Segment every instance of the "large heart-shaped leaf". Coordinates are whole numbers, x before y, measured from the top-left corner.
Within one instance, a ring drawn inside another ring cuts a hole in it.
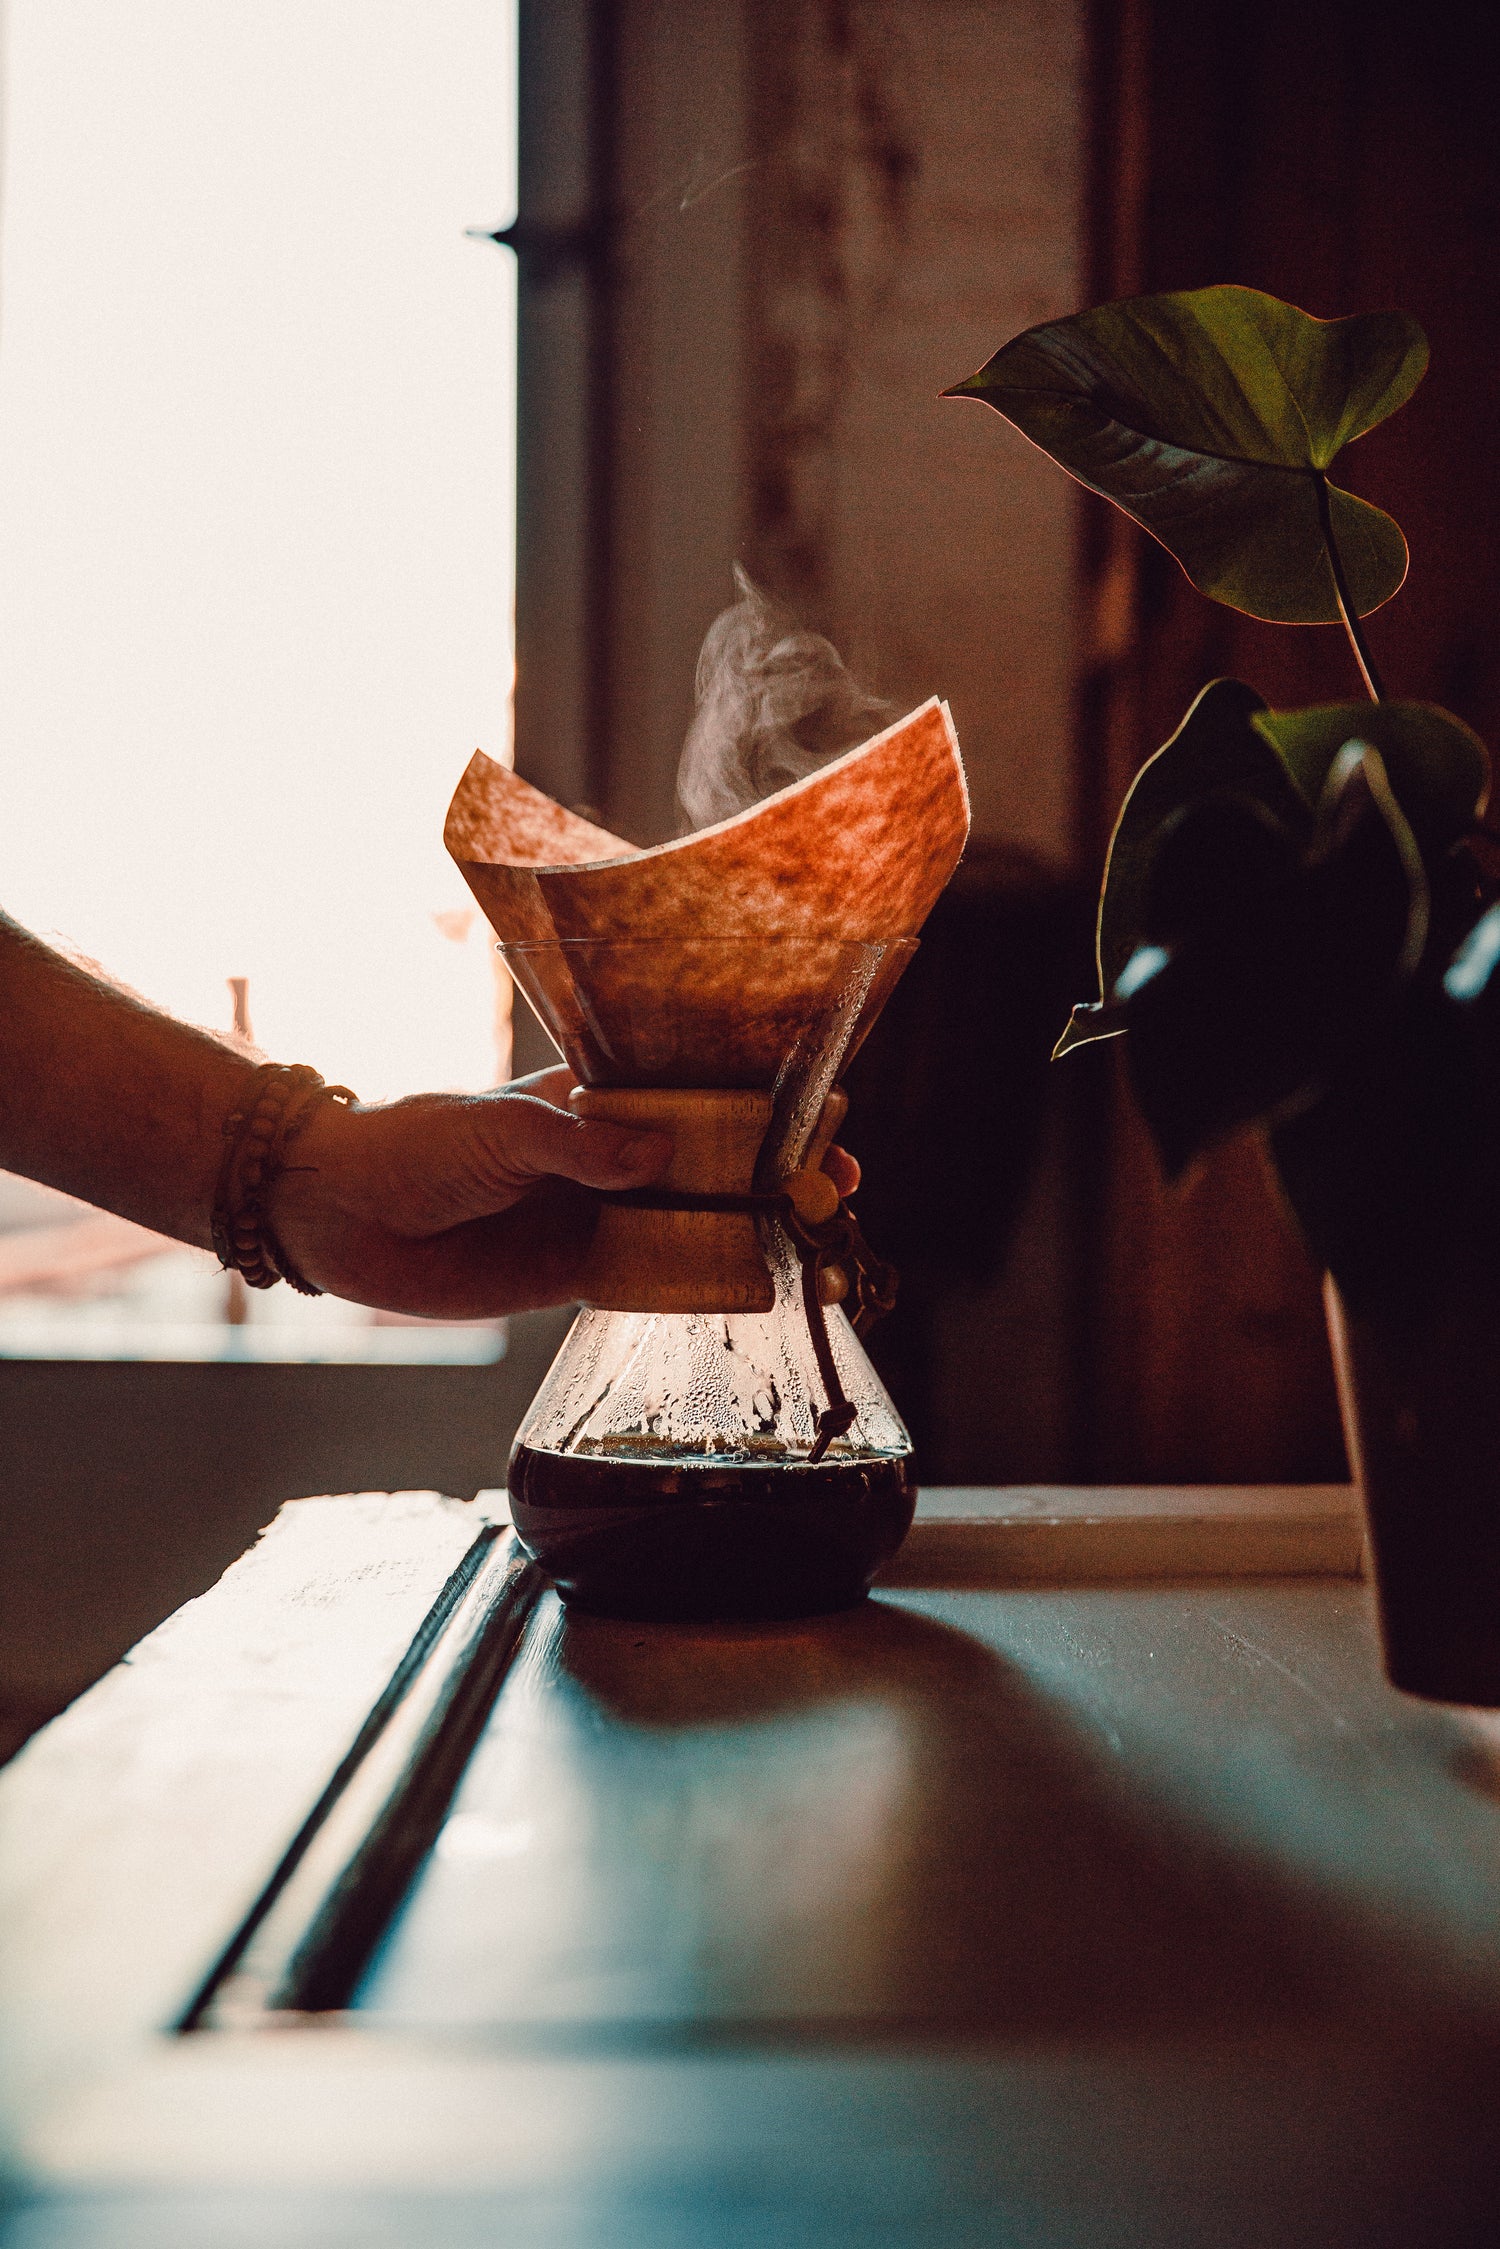
[[[1257,290],[1220,287],[1131,299],[1028,330],[1005,345],[978,373],[945,395],[975,397],[992,406],[1078,479],[1117,504],[1168,548],[1203,593],[1257,617],[1288,623],[1337,623],[1341,613],[1324,543],[1321,512],[1323,490],[1353,606],[1361,616],[1390,598],[1406,575],[1406,541],[1390,516],[1325,481],[1341,449],[1404,403],[1425,371],[1428,348],[1418,323],[1398,311],[1323,322]]]
[[[1251,718],[1253,729],[1275,748],[1305,801],[1316,808],[1341,750],[1353,740],[1369,744],[1380,753],[1394,795],[1423,852],[1439,854],[1473,826],[1488,798],[1491,762],[1483,741],[1458,719],[1438,706],[1410,701],[1317,706],[1280,712],[1260,708]]]
[[[1056,1057],[1092,1040],[1119,1034],[1124,1022],[1113,1019],[1107,1006],[1121,973],[1146,935],[1146,907],[1157,844],[1168,821],[1187,807],[1220,790],[1250,796],[1298,833],[1311,832],[1311,815],[1274,747],[1251,722],[1267,709],[1262,697],[1242,682],[1226,679],[1210,683],[1198,695],[1176,732],[1139,771],[1127,795],[1111,837],[1096,928],[1101,1001],[1077,1007],[1055,1051]]]

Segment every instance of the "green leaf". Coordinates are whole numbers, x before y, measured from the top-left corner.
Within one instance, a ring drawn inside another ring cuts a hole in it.
[[[1324,322],[1254,289],[1220,287],[1131,299],[1031,329],[1010,341],[976,374],[944,395],[979,397],[1083,483],[1113,501],[1168,548],[1203,593],[1257,617],[1288,623],[1337,623],[1340,614],[1319,518],[1318,485],[1344,446],[1404,404],[1425,371],[1428,347],[1416,321],[1397,311]],[[1388,600],[1406,576],[1406,541],[1390,516],[1336,487],[1328,487],[1332,526],[1354,606],[1362,616]]]
[[[1077,1006],[1054,1052],[1054,1060],[1082,1045],[1118,1034],[1125,1026],[1111,1003],[1116,982],[1144,937],[1151,873],[1162,830],[1180,811],[1214,791],[1228,790],[1249,795],[1300,832],[1310,832],[1312,821],[1280,758],[1251,722],[1268,707],[1252,687],[1226,678],[1210,683],[1200,692],[1174,734],[1139,770],[1123,803],[1110,840],[1097,920],[1096,950],[1100,1001]]]
[[[1317,807],[1340,752],[1352,741],[1367,743],[1379,752],[1393,793],[1423,852],[1440,854],[1472,826],[1487,802],[1491,765],[1485,745],[1466,725],[1438,706],[1410,701],[1315,706],[1291,711],[1258,710],[1250,721],[1256,732],[1276,750],[1306,804]]]
[[[1116,1035],[1122,1026],[1108,1008],[1116,982],[1144,937],[1152,865],[1162,829],[1178,812],[1213,791],[1230,790],[1251,796],[1277,817],[1306,832],[1312,821],[1279,756],[1255,729],[1252,719],[1267,708],[1262,698],[1244,683],[1229,679],[1212,682],[1200,692],[1174,735],[1139,771],[1124,802],[1111,838],[1099,908],[1096,947],[1102,1009],[1076,1008],[1053,1058],[1096,1039]]]

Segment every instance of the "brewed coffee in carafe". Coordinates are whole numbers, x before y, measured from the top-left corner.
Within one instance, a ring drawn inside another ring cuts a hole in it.
[[[840,1308],[827,1312],[829,1338],[856,1421],[813,1461],[822,1386],[807,1333],[797,1259],[774,1248],[776,1301],[767,1314],[581,1312],[515,1443],[508,1479],[515,1527],[565,1595],[583,1606],[639,1616],[781,1616],[839,1608],[858,1600],[909,1529],[914,1503],[909,1436]]]

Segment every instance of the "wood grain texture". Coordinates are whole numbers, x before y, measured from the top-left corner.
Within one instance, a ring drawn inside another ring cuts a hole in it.
[[[751,1214],[640,1209],[604,1202],[579,1283],[584,1303],[594,1308],[635,1312],[767,1312],[774,1306],[775,1292],[756,1220]],[[569,1106],[583,1117],[671,1134],[674,1149],[667,1170],[652,1186],[683,1195],[743,1195],[771,1189],[762,1176],[776,1101],[771,1091],[578,1086],[569,1096]],[[837,1088],[828,1095],[805,1149],[809,1119],[799,1116],[777,1134],[775,1175],[784,1176],[798,1166],[817,1168],[847,1110],[847,1097]]]
[[[880,1577],[885,1586],[973,1586],[1074,1585],[1172,1579],[1322,1576],[1359,1577],[1364,1567],[1364,1524],[1357,1498],[1351,1486],[1225,1486],[938,1488],[922,1492],[912,1533]]]
[[[579,1287],[585,1302],[596,1308],[651,1312],[770,1311],[776,1296],[753,1215],[638,1209],[604,1203]],[[657,1185],[677,1193],[749,1195],[774,1106],[771,1092],[579,1087],[569,1103],[583,1117],[672,1133],[672,1161]]]
[[[249,1906],[387,1681],[428,1607],[480,1528],[480,1511],[424,1492],[296,1501],[210,1593],[182,1608],[76,1704],[41,1731],[0,1778],[0,2111],[16,2109],[179,2013],[212,1958]]]
[[[215,2249],[286,2242],[298,2249],[626,2249],[1063,2249],[1469,2249],[1488,2239],[1497,2174],[1492,2114],[1500,2082],[1492,2058],[1290,2040],[943,2054],[862,2052],[511,2056],[481,2044],[336,2031],[274,2033],[158,2049],[133,2078],[105,2088],[50,2124],[35,2150],[48,2198],[14,2249]]]
[[[693,2034],[1011,2040],[1261,2035],[1310,2027],[1350,2036],[1500,2018],[1500,1877],[1493,1798],[1455,1765],[1469,1737],[1384,1686],[1363,1589],[1333,1580],[884,1595],[861,1610],[791,1627],[640,1627],[542,1608],[472,1763],[432,1862],[364,1995],[377,2019],[505,2034]]]
[[[517,1552],[511,1532],[486,1524],[445,1582],[370,1711],[260,1893],[171,2027],[179,2033],[220,2026],[233,2016],[275,2005],[293,1957],[336,1922],[347,1953],[350,1917],[368,1928],[373,1913],[382,1927],[415,1864],[407,1838],[388,1831],[408,1827],[400,1807],[415,1794],[430,1803],[437,1824],[493,1694],[484,1697],[469,1725],[456,1704],[474,1707],[470,1686],[500,1608],[523,1612],[535,1595],[535,1572]],[[373,1882],[365,1878],[372,1860],[380,1862]]]
[[[412,1902],[344,2027],[162,2036],[160,2028],[292,1828],[474,1529],[476,1512],[413,1495],[298,1504],[246,1561],[31,1745],[0,1786],[0,2042],[9,2057],[2,2115],[19,2187],[6,2249],[186,2249],[223,2238],[447,2249],[512,2237],[568,2249],[609,2242],[806,2245],[1069,2245],[1467,2249],[1500,2183],[1493,2115],[1500,2084],[1500,1726],[1401,1699],[1381,1679],[1365,1587],[1332,1576],[889,1590],[857,1612],[790,1627],[650,1628],[538,1611]],[[1254,1494],[929,1494],[933,1522],[1066,1538],[1069,1525],[1227,1518]],[[1262,1496],[1267,1518],[1339,1508],[1337,1492]]]
[[[392,1742],[390,1755],[363,1803],[340,1805],[328,1824],[338,1855],[330,1863],[336,1874],[269,1994],[272,2011],[325,2012],[348,2005],[439,1832],[544,1583],[537,1565],[509,1532],[498,1540],[475,1579],[471,1616],[455,1620],[456,1647],[440,1644],[428,1669],[435,1675],[430,1696],[414,1695],[416,1731]],[[399,1735],[404,1711],[391,1733]]]
[[[1254,8],[1203,9],[1190,0],[1102,0],[1094,12],[1099,48],[1094,271],[1082,302],[1237,280],[1323,316],[1397,306],[1419,319],[1432,345],[1432,369],[1410,405],[1358,445],[1358,490],[1400,522],[1415,558],[1409,584],[1372,627],[1371,640],[1394,693],[1437,700],[1493,741],[1500,721],[1500,673],[1473,597],[1500,569],[1500,467],[1490,374],[1500,342],[1500,303],[1484,283],[1492,268],[1498,168],[1485,91],[1492,83],[1493,10],[1468,0],[1435,9],[1269,0]],[[1165,1191],[1116,1058],[1107,1067],[1114,1083],[1108,1218],[1096,1266],[1101,1442],[1089,1471],[1114,1477],[1283,1478],[1335,1474],[1342,1444],[1315,1273],[1251,1144],[1214,1151],[1185,1195]],[[1248,680],[1276,709],[1326,703],[1355,691],[1353,660],[1336,627],[1291,631],[1258,623],[1200,598],[1169,557],[1091,502],[1099,667],[1083,684],[1079,798],[1093,813],[1080,847],[1097,868],[1125,786],[1209,678]],[[1393,178],[1410,184],[1399,200],[1383,194]]]

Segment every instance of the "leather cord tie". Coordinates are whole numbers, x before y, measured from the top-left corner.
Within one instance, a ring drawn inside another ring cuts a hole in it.
[[[844,1284],[832,1300],[852,1298],[851,1325],[860,1337],[895,1305],[898,1277],[895,1267],[876,1258],[849,1208],[825,1172],[806,1170],[794,1174],[777,1192],[766,1194],[695,1193],[651,1188],[607,1193],[604,1200],[633,1209],[762,1217],[776,1219],[790,1239],[800,1262],[803,1309],[827,1403],[818,1415],[817,1433],[808,1464],[818,1464],[835,1438],[848,1433],[858,1414],[845,1393],[832,1351],[821,1284],[825,1274],[838,1273]]]

